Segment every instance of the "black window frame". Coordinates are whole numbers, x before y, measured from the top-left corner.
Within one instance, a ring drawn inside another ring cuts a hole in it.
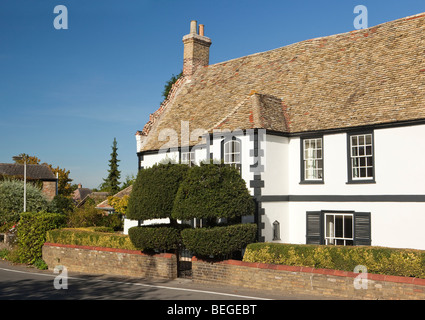
[[[348,132],[347,135],[347,184],[372,184],[376,183],[375,176],[376,178],[375,157],[375,147],[374,130],[368,130],[366,131],[358,131]],[[365,178],[353,179],[352,173],[353,173],[352,163],[351,148],[352,148],[351,144],[351,140],[352,136],[367,135],[371,134],[372,146],[372,178]]]
[[[301,179],[300,180],[300,184],[324,184],[324,172],[325,174],[324,167],[325,167],[324,162],[324,136],[322,135],[311,135],[307,136],[301,137],[300,142],[300,175]],[[322,147],[322,177],[321,179],[311,180],[306,180],[305,177],[305,173],[304,152],[304,142],[305,140],[309,140],[312,139],[321,139]]]

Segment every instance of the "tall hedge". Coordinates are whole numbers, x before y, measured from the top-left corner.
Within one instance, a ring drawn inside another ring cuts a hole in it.
[[[158,164],[149,168],[143,169],[139,171],[137,178],[133,186],[132,192],[128,201],[126,216],[128,219],[139,220],[145,220],[163,218],[170,218],[172,211],[175,197],[180,184],[184,179],[189,168],[187,165],[175,164]]]
[[[38,213],[30,212],[22,213],[17,231],[18,255],[21,262],[30,264],[34,263],[37,259],[42,257],[42,247],[46,240],[46,235],[47,231],[63,227],[66,223],[64,215],[55,213],[46,213],[42,212]]]
[[[313,245],[282,244],[278,243],[255,243],[247,246],[243,259],[244,261],[274,264],[278,264],[342,270],[352,272],[356,266],[361,265],[366,266],[368,273],[382,274],[409,277],[425,278],[425,251],[421,250],[387,248],[381,247],[359,246],[335,246]]]
[[[207,163],[196,167],[192,167],[188,173],[186,178],[181,184],[176,196],[172,213],[173,218],[183,220],[196,218],[201,219],[227,218],[229,220],[248,215],[253,215],[255,211],[255,206],[254,201],[247,188],[245,182],[242,178],[238,170],[228,165]]]

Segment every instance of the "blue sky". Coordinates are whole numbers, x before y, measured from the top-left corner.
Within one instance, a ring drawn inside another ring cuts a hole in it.
[[[161,94],[165,83],[173,74],[177,74],[182,70],[183,54],[182,37],[189,33],[190,19],[205,25],[205,35],[211,38],[210,64],[273,49],[304,40],[353,30],[354,6],[365,5],[368,10],[368,24],[372,26],[425,11],[425,0],[359,0],[301,1],[239,0],[56,0],[0,0],[0,163],[10,163],[14,155],[25,153],[37,156],[42,161],[70,170],[73,183],[80,183],[89,188],[97,187],[107,175],[113,138],[117,139],[122,181],[128,175],[137,173],[136,141],[134,136],[137,130],[141,130],[152,112],[158,108],[162,99]],[[65,5],[68,10],[68,30],[56,30],[52,24],[56,16],[52,11],[56,5]]]

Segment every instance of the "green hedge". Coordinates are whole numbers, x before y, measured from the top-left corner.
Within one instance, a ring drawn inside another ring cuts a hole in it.
[[[175,164],[158,164],[151,167],[139,171],[138,175],[133,187],[128,203],[126,215],[127,219],[140,220],[145,220],[161,218],[170,218],[176,194],[181,182],[184,178],[189,168],[187,165]]]
[[[151,225],[138,227],[134,227],[130,228],[128,232],[130,238],[132,242],[135,247],[144,251],[161,250],[170,251],[178,249],[182,245],[181,231],[186,228],[191,227],[187,225],[180,225],[160,224],[157,225]]]
[[[64,215],[53,213],[30,213],[22,213],[17,230],[17,234],[18,254],[20,262],[24,263],[33,264],[38,259],[42,258],[42,247],[46,240],[46,235],[47,231],[65,226],[65,219]]]
[[[200,219],[202,218],[209,219],[226,218],[230,221],[242,216],[253,215],[255,211],[255,203],[246,186],[246,182],[242,178],[238,170],[228,165],[227,164],[203,164],[190,168],[186,178],[181,184],[176,195],[172,215],[173,219],[179,219],[184,220],[196,218]]]
[[[220,226],[209,228],[205,228],[187,229],[182,231],[183,245],[196,256],[201,257],[208,257],[213,256],[216,258],[222,258],[244,248],[248,244],[256,241],[257,227],[255,224],[235,224],[237,225]]]
[[[381,247],[347,246],[296,245],[292,244],[258,243],[254,243],[247,246],[243,259],[243,261],[298,266],[305,266],[309,267],[334,269],[352,272],[357,265],[364,265],[369,273],[411,277],[425,278],[425,251],[415,250],[385,248]]]
[[[132,244],[128,236],[120,234],[112,233],[106,233],[102,228],[102,231],[92,231],[88,228],[86,229],[60,229],[52,230],[47,232],[46,242],[62,244],[66,244],[84,246],[92,246],[110,248],[124,249],[133,250],[137,250]],[[98,230],[95,227],[94,230]]]

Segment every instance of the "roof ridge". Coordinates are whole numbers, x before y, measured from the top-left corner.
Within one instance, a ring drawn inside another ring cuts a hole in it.
[[[345,35],[351,35],[354,33],[363,32],[367,32],[386,24],[391,23],[396,23],[411,20],[416,18],[425,17],[425,12],[423,12],[418,14],[384,22],[364,29],[355,29],[350,31],[324,36],[308,39],[303,40],[291,43],[283,46],[268,50],[251,54],[246,55],[241,57],[231,59],[206,66],[206,68],[214,66],[217,66],[231,62],[241,59],[253,57],[267,53],[280,50],[283,48],[285,48],[305,42],[309,42],[322,40],[328,38],[339,37]]]

